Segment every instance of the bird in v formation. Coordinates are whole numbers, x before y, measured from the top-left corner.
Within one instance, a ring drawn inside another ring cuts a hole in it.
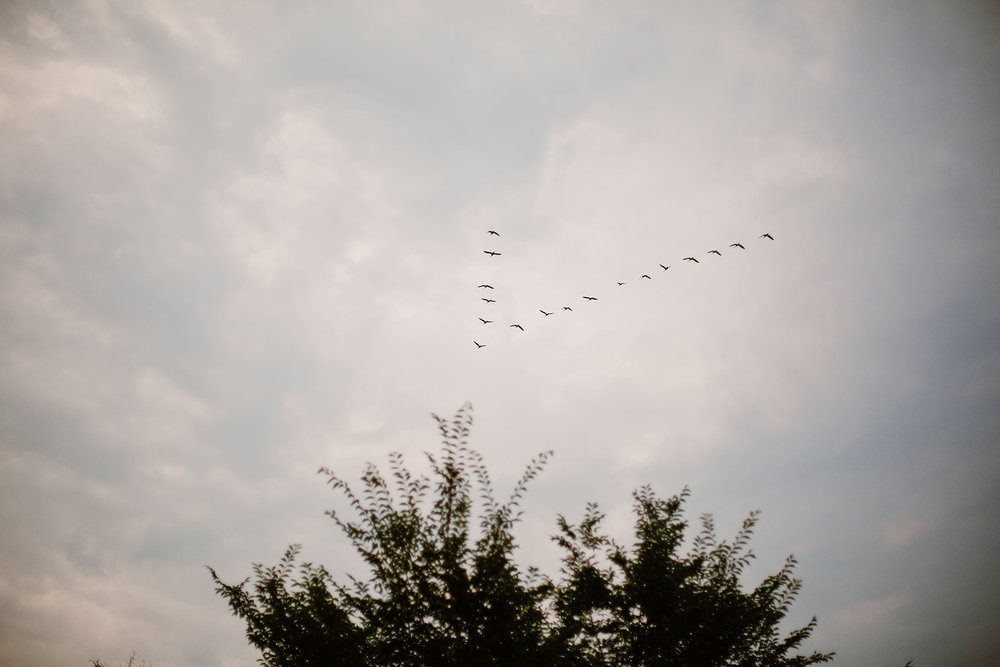
[[[500,256],[503,254],[496,251],[484,250],[483,252],[492,257]],[[746,250],[745,246],[739,242],[733,242],[729,247]],[[767,239],[774,241],[773,236],[769,233],[764,233],[759,236],[760,239]],[[694,257],[684,257],[683,260],[692,262],[696,264],[701,262]],[[509,325],[510,328],[516,328],[524,332],[524,327],[517,323]],[[722,257],[722,253],[716,249],[712,249],[705,254],[715,254]],[[589,301],[598,301],[597,297],[585,295],[582,298]],[[479,288],[495,289],[492,285],[486,284],[480,284]],[[547,317],[555,313],[539,309],[542,314]],[[668,270],[671,266],[660,263],[659,265],[664,271]],[[484,324],[488,324],[494,322],[480,317],[479,320]],[[497,301],[493,299],[482,298],[482,300],[488,303],[494,303]],[[489,235],[501,236],[494,230],[488,230]],[[640,279],[653,279],[647,274],[641,274]],[[563,306],[562,310],[572,312],[572,308],[568,306]],[[479,349],[487,345],[473,341]],[[616,281],[619,287],[627,285],[621,281]]]

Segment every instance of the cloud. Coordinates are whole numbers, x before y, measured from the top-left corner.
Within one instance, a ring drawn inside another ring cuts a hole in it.
[[[207,561],[236,581],[254,560],[273,561],[287,542],[302,541],[316,562],[352,562],[321,512],[332,501],[315,467],[330,464],[346,477],[397,449],[413,460],[437,443],[428,411],[447,415],[468,399],[477,405],[474,443],[482,448],[501,489],[538,450],[554,447],[557,456],[535,484],[537,518],[525,528],[525,550],[553,563],[545,528],[558,511],[573,516],[591,499],[608,509],[614,529],[627,531],[630,490],[649,481],[664,496],[693,485],[692,515],[709,510],[726,526],[760,506],[769,526],[757,550],[764,570],[793,550],[802,557],[804,617],[820,613],[823,646],[867,664],[925,637],[915,661],[960,662],[989,630],[986,585],[970,590],[962,577],[987,579],[995,473],[996,277],[996,71],[989,10],[969,5],[901,9],[805,2],[776,7],[542,2],[468,6],[349,3],[272,8],[159,2],[150,4],[3,5],[0,31],[0,347],[0,474],[5,542],[1,596],[11,661],[60,664],[81,659],[79,645],[111,660],[133,647],[150,663],[233,664],[250,660],[240,627],[214,599],[202,567]],[[971,635],[927,622],[918,612],[962,597]],[[480,302],[482,281],[497,285],[497,304]],[[44,634],[46,627],[62,627],[63,646]],[[162,636],[196,638],[163,645]]]
[[[889,630],[887,626],[891,623],[896,613],[911,603],[910,595],[905,591],[900,591],[880,598],[863,600],[849,607],[837,612],[833,620],[853,634],[866,633],[883,633]]]
[[[890,545],[900,547],[907,547],[911,545],[922,535],[934,527],[934,523],[927,520],[909,519],[891,523],[885,526],[884,531],[886,542]]]

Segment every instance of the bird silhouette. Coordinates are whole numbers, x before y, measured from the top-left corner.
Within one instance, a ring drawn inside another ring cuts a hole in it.
[[[728,248],[737,248],[746,252],[746,246],[740,242],[729,243]],[[483,250],[484,253],[492,257],[501,256],[502,252],[490,250]],[[696,264],[701,262],[694,256],[682,257],[682,261],[688,261]],[[478,284],[477,288],[495,290],[494,286],[489,283]],[[769,233],[763,233],[758,238],[774,241],[774,237]],[[598,297],[583,294],[582,299],[588,301],[598,301]],[[711,249],[705,254],[714,254],[721,257],[723,253],[717,249]],[[538,309],[541,314],[546,317],[553,315],[556,312]],[[517,323],[513,323],[508,326],[524,332],[524,327]],[[478,316],[479,321],[486,325],[495,322]],[[652,275],[644,273],[640,275],[640,279],[652,280]],[[660,263],[657,265],[664,271],[670,270],[671,266]],[[565,304],[560,310],[573,312],[573,308]],[[496,303],[496,299],[482,298],[485,303]],[[499,233],[494,230],[488,230],[488,234],[499,237]],[[619,287],[628,285],[626,281],[615,281]],[[478,348],[483,348],[487,344],[482,344],[477,341],[473,341]]]

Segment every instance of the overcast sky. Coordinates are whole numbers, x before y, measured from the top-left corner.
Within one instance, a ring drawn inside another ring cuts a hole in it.
[[[503,496],[535,453],[552,448],[556,456],[528,493],[519,560],[556,574],[555,516],[579,517],[589,500],[608,511],[607,528],[627,541],[632,489],[649,482],[664,497],[690,486],[689,518],[712,511],[722,536],[733,536],[746,512],[760,508],[751,585],[796,554],[804,587],[790,621],[820,620],[809,649],[837,651],[840,665],[1000,665],[1000,262],[1000,8],[988,2],[320,2],[90,1],[0,3],[0,664],[55,666],[125,660],[132,650],[154,665],[250,665],[256,657],[204,567],[235,583],[249,575],[251,562],[275,563],[290,542],[341,577],[359,566],[323,510],[344,506],[315,470],[327,465],[349,480],[399,450],[415,465],[440,443],[430,412],[450,417],[466,400],[474,405],[473,444],[482,450]]]

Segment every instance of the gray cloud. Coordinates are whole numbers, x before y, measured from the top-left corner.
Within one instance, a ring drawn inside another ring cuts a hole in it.
[[[121,659],[133,648],[153,664],[244,664],[253,659],[238,624],[213,596],[204,563],[235,581],[294,541],[339,573],[357,565],[321,512],[337,502],[313,471],[328,464],[346,476],[398,449],[415,465],[437,439],[427,412],[448,414],[468,399],[476,404],[475,436],[503,489],[538,450],[554,447],[557,457],[534,485],[521,540],[526,561],[555,565],[547,535],[556,512],[575,516],[589,499],[603,503],[614,529],[627,532],[629,491],[649,481],[664,495],[692,485],[691,517],[710,510],[729,533],[750,508],[762,508],[754,573],[762,577],[794,550],[806,585],[792,622],[820,615],[815,648],[838,651],[842,664],[985,664],[996,660],[996,531],[998,318],[998,100],[995,10],[984,4],[845,6],[800,3],[750,7],[513,1],[485,8],[302,4],[293,9],[174,3],[5,4],[0,10],[0,346],[0,481],[4,544],[0,561],[0,662],[51,664]],[[482,281],[497,285],[497,304],[480,302]]]

